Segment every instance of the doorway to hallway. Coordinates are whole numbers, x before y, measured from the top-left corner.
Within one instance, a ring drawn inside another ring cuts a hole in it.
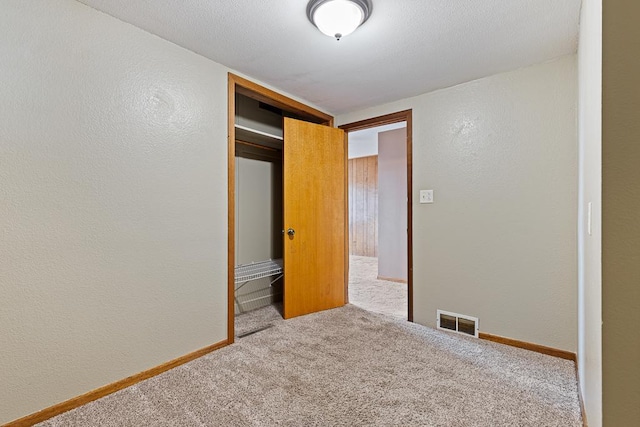
[[[349,258],[349,279],[348,294],[349,302],[362,308],[399,319],[412,320],[411,247],[410,237],[411,223],[410,203],[411,183],[411,110],[341,126],[348,134]]]

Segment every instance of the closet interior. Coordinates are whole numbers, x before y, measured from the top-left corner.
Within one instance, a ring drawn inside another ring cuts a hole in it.
[[[249,92],[235,94],[235,256],[234,281],[234,303],[236,315],[281,302],[283,298],[283,213],[283,148],[284,144],[283,121],[285,117],[309,121],[310,117],[302,117],[294,112],[285,110],[251,97]]]
[[[283,163],[283,112],[279,109],[241,94],[235,94],[235,101],[235,240],[235,276],[234,299],[236,315],[282,301],[283,245],[282,235],[283,223],[282,175]]]
[[[285,319],[344,305],[346,292],[345,272],[346,246],[346,157],[344,132],[333,127],[333,117],[327,114],[235,75],[229,73],[229,303],[228,334],[230,342],[234,341],[236,320],[240,321],[238,316],[273,304]],[[242,330],[254,317],[261,318],[259,314],[242,318]]]

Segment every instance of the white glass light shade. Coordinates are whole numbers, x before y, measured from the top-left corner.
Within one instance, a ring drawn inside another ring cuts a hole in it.
[[[321,32],[331,37],[335,37],[339,40],[342,37],[352,33],[365,20],[365,14],[362,8],[357,4],[349,0],[329,0],[318,6],[314,11],[312,19],[314,23]]]

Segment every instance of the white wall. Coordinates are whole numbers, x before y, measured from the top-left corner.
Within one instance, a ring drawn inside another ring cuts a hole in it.
[[[229,69],[73,0],[4,0],[0,11],[0,230],[0,425],[226,339],[227,332],[227,74]]]
[[[579,223],[578,231],[579,271],[579,332],[578,365],[581,389],[588,421],[591,427],[598,427],[602,425],[602,264],[601,174],[602,150],[602,18],[602,0],[583,0],[581,16],[579,50],[578,54],[579,80]],[[588,203],[592,204],[591,223],[591,235],[588,231]]]
[[[378,133],[378,146],[379,150],[378,161],[378,276],[382,278],[401,280],[407,280],[407,163],[406,150],[407,132],[405,128]]]
[[[208,60],[73,1],[14,1],[3,1],[0,17],[0,79],[2,86],[0,141],[0,223],[2,268],[0,272],[0,370],[0,424],[226,339],[226,263],[227,167],[226,152],[227,70]]]
[[[570,55],[551,62],[493,76],[435,92],[338,117],[337,125],[413,108],[413,168],[414,320],[434,327],[437,308],[480,317],[480,331],[572,351],[577,351],[577,137],[576,133],[577,85],[576,56]],[[435,204],[418,205],[419,189],[435,189]]]

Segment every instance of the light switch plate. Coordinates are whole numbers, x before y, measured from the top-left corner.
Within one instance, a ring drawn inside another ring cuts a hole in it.
[[[591,237],[591,202],[590,202],[588,203],[587,204],[587,232]]]
[[[433,190],[420,190],[420,203],[422,204],[426,204],[433,203],[434,201]]]

